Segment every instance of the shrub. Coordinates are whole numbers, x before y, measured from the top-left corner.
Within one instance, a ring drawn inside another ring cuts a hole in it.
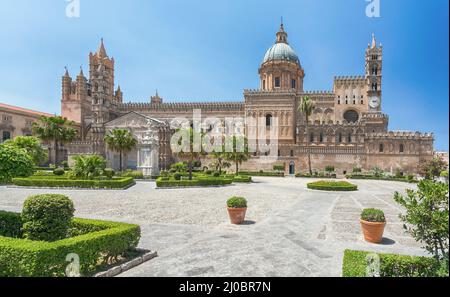
[[[173,172],[186,172],[188,168],[187,164],[186,164],[182,162],[177,162],[179,163],[176,163],[172,165],[171,164],[171,169],[175,171]]]
[[[23,222],[23,227],[24,237],[30,240],[45,241],[51,242],[62,239],[67,237],[67,233],[75,210],[73,203],[67,196],[50,194],[45,195],[38,195],[30,197],[25,201],[21,217]]]
[[[66,268],[68,264],[66,260],[67,255],[74,253],[78,255],[80,260],[80,272],[84,275],[94,272],[98,266],[105,263],[105,259],[113,259],[124,254],[127,251],[137,247],[140,237],[140,228],[136,225],[80,219],[73,219],[71,223],[71,233],[74,237],[69,238],[54,242],[39,242],[16,238],[4,237],[0,237],[0,277],[64,277]],[[18,222],[20,222],[20,215],[16,214],[10,214],[18,218]]]
[[[217,171],[213,173],[213,177],[220,177],[221,173],[220,175],[220,172]]]
[[[42,146],[39,139],[35,137],[29,136],[19,136],[14,139],[7,141],[3,144],[7,146],[12,146],[20,149],[24,149],[33,160],[34,164],[37,165],[47,162],[48,156],[46,150]]]
[[[347,182],[342,181],[338,182],[330,181],[317,181],[319,182],[315,182],[307,184],[308,189],[316,190],[331,191],[357,191],[358,189],[359,188],[355,185]]]
[[[163,170],[160,172],[160,176],[163,177],[168,177],[169,176],[169,172],[165,170]]]
[[[22,237],[22,231],[21,229],[23,224],[22,221],[20,214],[2,211],[0,211],[0,236],[7,237],[19,238]]]
[[[123,177],[130,177],[134,179],[144,179],[144,175],[142,171],[138,170],[126,170],[125,172],[120,175]]]
[[[354,167],[352,172],[355,173],[361,173],[362,171],[362,169],[358,167]]]
[[[418,171],[421,176],[427,179],[431,180],[435,178],[440,176],[440,173],[448,168],[448,164],[442,159],[438,157],[436,157],[433,159],[428,161],[426,160],[421,161],[418,167]]]
[[[73,169],[73,175],[78,178],[89,179],[93,179],[102,175],[103,171],[106,167],[106,161],[103,157],[96,155],[87,155],[83,156],[79,155],[74,157],[74,161],[75,161]]]
[[[180,179],[181,181],[182,176],[183,175],[179,173],[175,173],[174,175],[174,179],[179,181]]]
[[[66,173],[65,172],[64,168],[58,167],[60,168],[57,168],[53,170],[53,174],[57,176],[62,176]]]
[[[195,160],[194,162],[193,160],[193,165],[191,165],[195,168],[201,168],[202,166],[202,162],[199,160]]]
[[[367,277],[368,259],[368,255],[375,255],[379,256],[380,264],[380,269],[379,271],[380,277],[429,277],[444,276],[440,270],[441,264],[432,258],[410,256],[391,254],[372,254],[368,252],[360,251],[347,250],[344,252],[343,267],[343,277]]]
[[[0,182],[11,182],[12,178],[19,177],[27,177],[33,175],[34,171],[34,163],[32,157],[27,153],[25,149],[18,148],[14,146],[0,145]]]
[[[374,176],[377,177],[382,177],[383,173],[383,170],[382,169],[378,167],[374,167],[372,170]]]
[[[111,189],[122,189],[130,186],[134,184],[134,181],[132,177],[126,177],[118,178],[110,180],[102,180],[98,179],[94,180],[86,180],[68,179],[63,177],[61,178],[55,176],[54,178],[46,177],[15,178],[14,178],[12,182],[14,185],[26,187],[38,187],[61,188],[80,188]]]
[[[108,179],[112,179],[113,178],[115,174],[115,170],[111,168],[107,168],[103,170],[103,171],[104,177],[105,175]]]
[[[208,170],[207,169],[206,174],[211,175],[212,175],[213,171],[212,170]]]
[[[396,178],[400,178],[404,177],[404,173],[399,169],[396,169],[395,172],[395,176]]]
[[[386,222],[385,216],[383,211],[378,209],[374,209],[373,208],[369,209],[364,209],[361,215],[361,219],[368,222],[377,222],[382,223]]]
[[[440,173],[440,177],[447,178],[447,180],[449,176],[449,172],[446,170],[445,170]]]
[[[326,166],[325,168],[325,172],[326,172],[330,173],[335,171],[335,167],[333,166]]]
[[[396,192],[394,198],[396,202],[406,209],[406,214],[399,216],[405,224],[404,226],[407,232],[411,234],[414,239],[419,242],[424,243],[427,251],[435,256],[436,260],[448,260],[449,256],[449,189],[447,184],[427,180],[423,180],[418,185],[418,191],[408,190],[406,197]]]
[[[231,197],[227,202],[228,209],[229,208],[247,208],[247,201],[245,198],[241,197]]]
[[[279,164],[281,165],[274,165],[273,168],[274,171],[284,171],[285,169],[285,165],[283,164]]]
[[[68,161],[63,161],[59,164],[64,168],[69,168],[69,164]]]

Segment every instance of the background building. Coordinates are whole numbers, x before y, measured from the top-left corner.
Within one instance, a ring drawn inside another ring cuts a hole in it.
[[[419,161],[433,157],[434,136],[430,133],[388,131],[389,117],[382,112],[383,94],[383,47],[377,44],[374,35],[362,57],[365,65],[364,74],[359,76],[334,77],[333,91],[305,91],[303,82],[306,72],[302,67],[299,57],[288,42],[288,36],[282,24],[276,35],[276,42],[267,52],[259,69],[260,85],[258,89],[244,91],[244,101],[236,103],[167,103],[157,94],[147,103],[123,103],[123,94],[120,87],[115,87],[114,75],[115,61],[108,56],[102,39],[98,51],[89,55],[89,78],[85,77],[83,71],[73,80],[67,71],[62,79],[62,116],[81,124],[80,140],[69,145],[69,154],[97,153],[107,156],[117,168],[117,156],[106,148],[103,139],[107,131],[119,127],[126,127],[133,131],[140,142],[136,151],[129,154],[127,166],[131,168],[141,168],[144,162],[154,173],[175,161],[170,150],[170,137],[173,132],[169,128],[169,122],[176,117],[192,117],[193,110],[201,109],[203,117],[214,117],[222,119],[229,117],[266,118],[265,124],[269,129],[274,117],[279,120],[279,147],[277,164],[284,163],[287,174],[308,171],[307,152],[311,152],[313,170],[322,171],[328,165],[334,166],[340,174],[350,172],[355,166],[368,170],[377,167],[387,171],[401,170],[405,172],[415,172]],[[303,97],[309,97],[316,105],[309,124],[309,133],[307,136],[305,116],[297,110]],[[249,170],[271,170],[274,164],[262,164],[257,160],[261,152],[256,152],[251,160],[242,166]],[[246,131],[260,127],[247,127]]]

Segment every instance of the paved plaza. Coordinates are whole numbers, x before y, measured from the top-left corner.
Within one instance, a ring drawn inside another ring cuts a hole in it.
[[[351,182],[359,185],[359,192],[326,192],[307,190],[306,184],[315,180],[307,179],[257,177],[252,184],[241,184],[220,188],[168,189],[158,190],[154,182],[138,182],[136,186],[124,191],[64,190],[23,189],[0,187],[0,210],[21,211],[24,200],[30,195],[46,193],[67,194],[75,203],[77,217],[136,223],[143,229],[140,247],[158,252],[159,257],[129,271],[121,276],[340,276],[344,249],[352,249],[416,255],[425,254],[421,247],[404,232],[398,215],[402,210],[393,200],[394,191],[404,192],[415,185],[397,182],[357,180]],[[379,245],[370,244],[363,241],[359,223],[359,218],[362,208],[381,208],[386,214],[388,222],[383,243]],[[226,200],[235,195],[247,198],[249,206],[246,224],[238,226],[230,225],[226,208]]]

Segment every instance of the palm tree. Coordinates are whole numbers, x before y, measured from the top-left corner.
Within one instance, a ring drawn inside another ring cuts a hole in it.
[[[312,114],[315,108],[314,104],[308,97],[304,97],[302,100],[298,109],[298,111],[304,114],[306,122],[305,126],[306,136],[306,145],[308,157],[308,161],[309,171],[312,176],[311,157],[311,156],[309,148],[309,140],[310,142],[309,135],[309,118]]]
[[[119,168],[122,173],[123,170],[123,156],[129,152],[136,146],[138,142],[133,136],[130,131],[123,129],[115,129],[108,134],[104,137],[105,142],[112,151],[119,153],[119,161],[120,163]]]
[[[241,136],[239,137],[235,136],[234,135],[232,139],[233,143],[233,151],[231,152],[226,152],[225,155],[226,160],[230,161],[235,163],[235,170],[236,170],[235,174],[238,175],[239,171],[239,165],[246,161],[250,158],[251,154],[249,153],[248,146],[248,142],[246,138]],[[244,146],[244,150],[242,151],[239,150],[238,143],[243,140]]]
[[[77,130],[73,128],[74,122],[60,116],[50,117],[42,116],[39,123],[33,123],[33,134],[39,138],[43,141],[49,141],[53,143],[54,154],[55,160],[55,166],[59,159],[59,145],[73,140],[76,136]]]

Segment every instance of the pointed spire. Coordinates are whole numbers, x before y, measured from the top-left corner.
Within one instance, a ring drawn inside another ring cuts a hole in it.
[[[84,75],[83,70],[81,65],[80,67],[80,71],[79,75],[80,77],[84,77]]]
[[[371,46],[372,50],[374,48],[376,48],[376,40],[375,35],[376,34],[372,33],[372,41]]]
[[[67,66],[63,67],[65,68],[65,72],[64,76],[66,77],[70,77]]]
[[[117,91],[120,92],[121,92],[121,88],[119,84],[118,87]]]
[[[104,44],[103,38],[101,38],[101,42],[99,48],[97,52],[97,55],[101,58],[106,58],[108,57],[105,49]]]

